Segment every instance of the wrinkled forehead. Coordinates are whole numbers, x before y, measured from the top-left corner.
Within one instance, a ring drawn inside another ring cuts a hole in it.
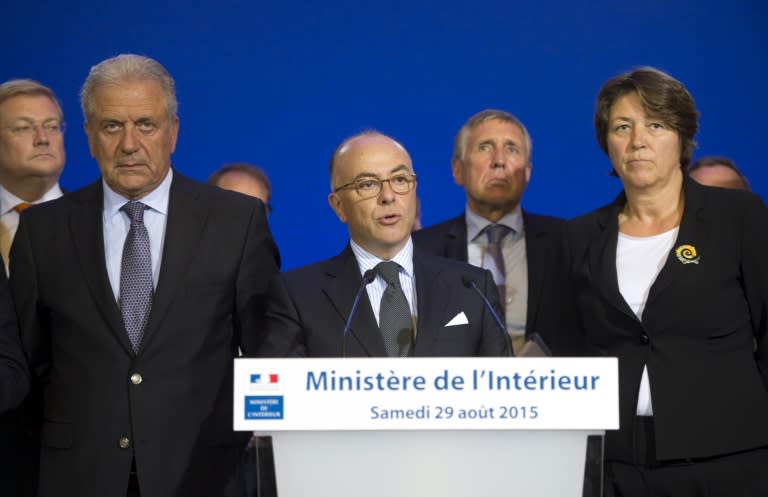
[[[387,177],[396,172],[413,172],[412,162],[408,153],[401,144],[387,137],[379,135],[367,135],[352,139],[339,150],[334,174],[339,178],[353,178],[364,175]]]
[[[0,102],[0,118],[11,119],[26,119],[33,120],[37,118],[49,119],[52,118],[63,118],[63,112],[57,101],[43,93],[26,93],[11,96]]]

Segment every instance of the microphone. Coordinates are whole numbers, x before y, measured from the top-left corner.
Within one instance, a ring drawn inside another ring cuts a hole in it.
[[[462,275],[462,283],[466,288],[474,290],[482,300],[485,306],[493,318],[504,337],[508,348],[509,357],[514,357],[512,346],[511,339],[506,329],[506,327],[496,312],[489,300],[479,288],[474,280],[470,277],[466,275]]]
[[[357,311],[362,295],[368,284],[374,281],[376,277],[376,273],[372,268],[363,274],[362,282],[358,290],[352,305],[352,307],[343,330],[342,357],[346,357],[346,347],[347,337],[351,328],[352,321]]]

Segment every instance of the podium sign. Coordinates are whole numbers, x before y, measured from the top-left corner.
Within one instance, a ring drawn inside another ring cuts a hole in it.
[[[616,358],[309,358],[301,359],[235,359],[234,429],[272,436],[279,497],[333,496],[402,497],[482,495],[488,497],[521,495],[581,497],[587,436],[618,428],[618,375]]]

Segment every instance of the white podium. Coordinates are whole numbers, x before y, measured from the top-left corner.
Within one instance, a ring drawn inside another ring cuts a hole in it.
[[[235,359],[234,429],[272,436],[279,497],[506,497],[515,496],[548,497],[582,497],[587,436],[618,428],[618,379],[616,358],[463,358],[337,359]]]

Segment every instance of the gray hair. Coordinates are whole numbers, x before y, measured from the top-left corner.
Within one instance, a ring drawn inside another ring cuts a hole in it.
[[[165,68],[157,61],[148,57],[132,54],[123,54],[107,59],[92,67],[80,91],[81,106],[86,123],[93,111],[93,97],[95,90],[99,87],[107,85],[114,85],[127,81],[145,80],[156,81],[160,84],[166,97],[166,112],[169,119],[174,119],[177,115],[177,109],[178,105],[175,92],[175,84],[173,79]]]
[[[498,120],[516,125],[521,129],[526,147],[527,159],[530,162],[532,154],[532,140],[528,131],[524,124],[516,117],[508,112],[494,109],[486,109],[474,115],[467,120],[457,134],[454,143],[453,160],[463,160],[466,152],[466,147],[470,132],[476,127],[482,123],[492,120]]]
[[[63,112],[60,103],[52,90],[48,87],[36,81],[29,79],[13,79],[0,84],[0,104],[7,100],[20,95],[31,96],[43,96],[47,97],[56,105],[59,110],[60,117],[63,121]]]

